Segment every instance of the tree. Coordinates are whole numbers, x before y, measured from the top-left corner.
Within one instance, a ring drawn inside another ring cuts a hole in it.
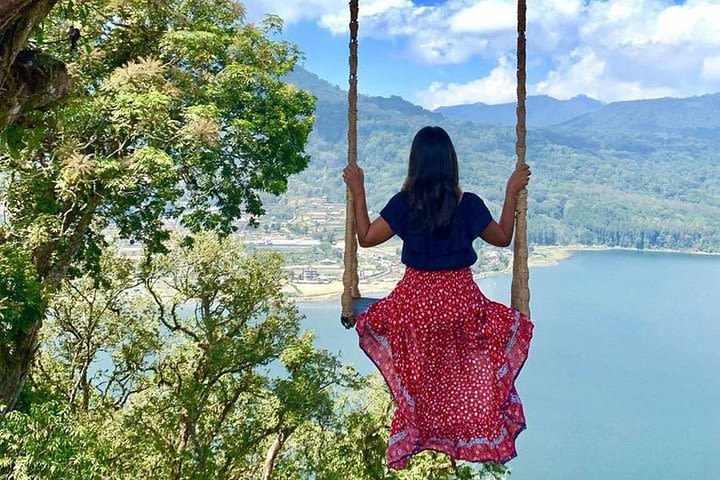
[[[176,219],[191,232],[207,229],[227,234],[237,229],[234,221],[243,216],[253,226],[264,212],[259,192],[279,194],[287,190],[287,177],[306,168],[308,157],[303,151],[313,120],[314,98],[281,81],[281,77],[293,69],[300,53],[289,43],[271,39],[280,31],[281,21],[271,16],[258,27],[245,22],[242,8],[232,0],[190,1],[171,0],[95,1],[59,3],[41,25],[44,50],[67,64],[74,86],[62,103],[48,110],[28,112],[19,122],[5,130],[0,139],[0,182],[6,223],[0,226],[0,241],[28,251],[45,295],[55,290],[64,278],[98,270],[100,252],[107,247],[106,228],[114,229],[121,238],[146,245],[148,257],[164,251],[168,233],[163,220]],[[9,411],[17,401],[36,347],[42,314],[29,324],[7,317],[2,320],[13,333],[0,347],[0,396]],[[71,52],[65,44],[67,22],[79,22],[80,37]]]
[[[146,394],[128,418],[129,424],[138,425],[132,444],[140,444],[149,432],[153,440],[147,454],[167,459],[165,470],[170,478],[230,478],[231,474],[260,467],[250,460],[266,447],[264,470],[267,478],[284,443],[301,424],[314,418],[331,415],[330,387],[352,383],[354,373],[344,371],[335,358],[313,348],[311,335],[299,335],[299,317],[296,309],[281,293],[282,259],[276,252],[246,256],[237,242],[229,239],[219,241],[204,233],[192,247],[177,246],[172,254],[159,256],[145,274],[144,285],[156,304],[157,316],[167,333],[165,352],[157,366],[157,388]],[[272,365],[275,369],[275,375],[265,376],[259,367]]]
[[[109,251],[102,255],[100,265],[101,281],[88,275],[63,283],[62,287],[53,297],[48,309],[48,321],[42,330],[43,355],[35,360],[40,372],[34,377],[43,379],[45,385],[72,410],[87,414],[98,408],[122,408],[131,396],[149,387],[142,377],[150,367],[150,360],[158,353],[161,341],[159,327],[152,313],[151,305],[138,294],[138,287],[143,284],[136,276],[134,263]]]
[[[282,259],[276,252],[247,255],[237,240],[203,232],[191,246],[178,235],[171,243],[169,254],[159,254],[139,269],[109,252],[104,254],[100,265],[107,284],[96,286],[92,274],[66,281],[50,302],[52,314],[42,329],[44,341],[30,382],[33,401],[25,408],[7,414],[8,421],[0,426],[0,475],[52,478],[129,478],[218,479],[271,477],[276,462],[298,431],[334,421],[336,390],[359,386],[357,375],[327,352],[314,348],[312,332],[300,333],[300,318],[296,308],[282,295]]]

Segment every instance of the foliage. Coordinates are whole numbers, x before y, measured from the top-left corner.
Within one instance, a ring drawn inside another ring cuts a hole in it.
[[[95,204],[94,223],[84,242],[82,254],[95,257],[104,244],[100,231],[108,225],[118,229],[121,237],[146,244],[150,252],[161,251],[168,234],[162,221],[176,217],[191,230],[208,229],[229,233],[237,228],[234,221],[245,215],[252,225],[264,211],[257,192],[279,194],[287,189],[287,177],[304,169],[309,159],[302,149],[311,128],[314,100],[310,95],[280,81],[280,77],[292,70],[300,54],[294,45],[273,39],[281,27],[273,18],[258,26],[245,22],[242,6],[228,0],[201,1],[125,2],[97,0],[90,2],[60,2],[39,30],[35,40],[47,51],[65,61],[76,86],[61,106],[29,115],[0,135],[0,169],[8,177],[6,197],[11,237],[33,249],[61,239],[87,205]],[[76,51],[70,48],[64,41],[70,21],[82,31]]]
[[[143,374],[160,348],[161,341],[159,327],[153,319],[151,305],[136,293],[141,282],[137,277],[133,263],[106,251],[100,259],[101,281],[87,275],[65,283],[64,288],[54,295],[48,309],[48,317],[42,331],[43,356],[36,363],[46,381],[43,388],[64,401],[75,411],[89,412],[101,408],[121,408],[132,393],[148,387]],[[113,368],[104,369],[97,366],[111,361]],[[52,355],[50,360],[44,355]]]
[[[11,345],[18,332],[25,329],[43,313],[43,304],[42,288],[29,255],[14,245],[8,244],[0,244],[0,343]]]
[[[34,403],[28,412],[14,411],[6,415],[0,428],[0,474],[2,478],[63,480],[71,478],[92,480],[123,478],[118,475],[112,475],[109,467],[113,464],[111,445],[102,430],[102,425],[74,415],[68,405],[58,400],[51,400],[41,403]]]

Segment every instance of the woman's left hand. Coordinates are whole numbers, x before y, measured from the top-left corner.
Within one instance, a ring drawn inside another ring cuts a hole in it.
[[[352,193],[356,194],[364,191],[364,173],[362,169],[358,167],[346,166],[342,173],[343,180],[347,185]]]
[[[513,196],[528,185],[531,173],[530,167],[525,163],[516,166],[515,170],[510,177],[507,183],[507,193],[513,194]]]

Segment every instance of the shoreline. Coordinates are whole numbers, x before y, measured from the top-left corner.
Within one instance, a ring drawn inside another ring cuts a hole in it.
[[[542,248],[562,250],[566,250],[570,252],[581,251],[627,251],[641,253],[669,253],[686,255],[705,256],[720,256],[720,252],[710,252],[670,249],[641,249],[626,247],[597,246],[579,245],[568,245],[558,246],[554,245],[546,246],[537,246],[538,249]]]
[[[528,261],[529,267],[534,268],[556,266],[562,261],[572,257],[575,252],[614,251],[645,252],[652,253],[711,256],[720,256],[720,252],[702,252],[665,249],[639,249],[623,247],[577,245],[546,245],[534,247]],[[283,288],[287,298],[297,303],[319,303],[331,301],[339,301],[343,288],[342,282],[337,281],[323,284],[286,284]],[[398,280],[387,280],[361,283],[361,291],[363,296],[373,297],[385,295],[395,287]],[[510,274],[512,273],[512,262],[505,270],[481,272],[473,276],[476,278],[486,278]]]

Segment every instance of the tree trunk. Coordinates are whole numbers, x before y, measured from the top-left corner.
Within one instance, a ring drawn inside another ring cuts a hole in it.
[[[38,336],[47,306],[42,309],[42,315],[30,326],[26,332],[21,332],[11,345],[0,345],[0,400],[4,405],[0,410],[0,415],[13,410],[24,384],[38,346]],[[78,217],[77,224],[68,239],[65,247],[59,254],[55,263],[40,266],[38,274],[43,278],[45,292],[51,292],[57,288],[66,276],[69,266],[82,244],[83,238],[91,223],[101,198],[100,194],[96,193]]]
[[[273,443],[269,449],[267,453],[266,459],[264,464],[262,480],[271,480],[275,462],[279,454],[286,439],[286,435],[284,431],[280,430],[278,433]]]
[[[188,434],[188,426],[184,412],[180,431],[178,437],[178,444],[176,450],[176,457],[173,461],[172,466],[172,478],[175,480],[179,480],[182,476],[182,457],[187,446]]]
[[[15,122],[24,114],[36,108],[41,107],[65,95],[72,86],[64,64],[41,52],[27,49],[27,43],[33,28],[42,22],[58,0],[1,0],[0,5],[0,131]],[[0,400],[3,404],[0,408],[0,413],[4,413],[14,408],[35,354],[42,317],[25,331],[18,334],[11,345],[0,346]]]
[[[17,121],[23,114],[48,104],[64,96],[70,90],[71,82],[63,63],[39,51],[27,49],[28,40],[33,28],[42,22],[58,0],[1,0],[0,5],[0,130]]]
[[[27,331],[21,332],[16,338],[11,347],[0,346],[0,400],[3,404],[0,408],[0,414],[4,414],[14,408],[27,376],[37,348],[37,339],[42,323],[38,321],[30,326]]]

